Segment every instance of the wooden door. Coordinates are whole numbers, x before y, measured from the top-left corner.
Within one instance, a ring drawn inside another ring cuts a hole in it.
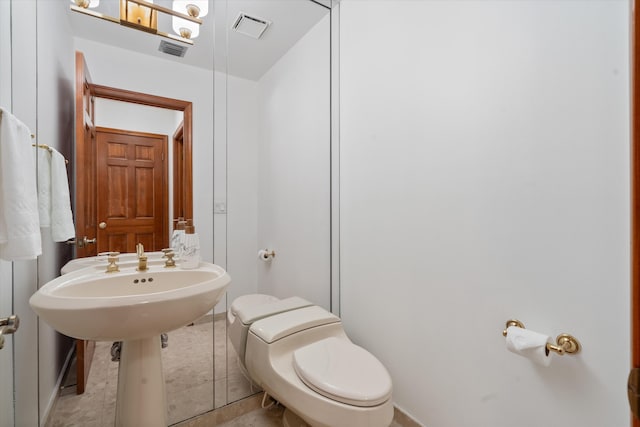
[[[166,160],[167,136],[140,132],[101,128],[97,128],[97,185],[101,192],[97,200],[98,242],[97,247],[99,252],[113,251],[122,252],[135,252],[137,243],[142,243],[147,251],[158,251],[168,246],[168,226],[167,209],[168,197],[167,186],[168,164]]]
[[[84,57],[81,52],[76,52],[75,65],[76,78],[75,105],[75,161],[72,165],[75,169],[74,179],[75,189],[75,202],[74,206],[76,230],[76,242],[83,242],[83,236],[93,240],[96,235],[96,220],[95,151],[95,137],[94,106],[91,77]],[[76,358],[77,394],[84,393],[96,342],[90,341],[76,340]],[[76,245],[76,258],[97,255],[95,244]]]
[[[91,89],[92,85],[90,74],[84,57],[81,52],[76,52],[75,142],[75,204],[76,242],[82,242],[86,238],[91,241],[96,237],[96,192],[95,179],[96,167],[94,105],[94,97]],[[96,255],[96,244],[83,245],[79,243],[76,247],[76,257],[84,257]]]

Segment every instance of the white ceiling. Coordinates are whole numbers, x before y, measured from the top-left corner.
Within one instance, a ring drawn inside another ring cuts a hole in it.
[[[72,11],[67,5],[71,28],[75,36],[174,61],[201,68],[217,70],[248,79],[257,80],[328,12],[327,8],[311,0],[210,0],[209,14],[204,17],[199,36],[194,41],[194,45],[189,47],[184,57],[180,58],[160,52],[158,48],[161,40],[166,40],[176,44],[180,43],[158,36]],[[231,27],[240,12],[273,22],[259,40],[234,32]],[[98,8],[92,10],[117,18],[119,17],[119,0],[101,0]],[[167,15],[159,13],[158,20],[158,31],[172,33],[171,18]],[[171,8],[171,0],[155,0],[155,4]]]

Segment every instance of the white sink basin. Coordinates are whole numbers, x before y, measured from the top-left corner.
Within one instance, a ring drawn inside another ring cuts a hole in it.
[[[106,273],[106,266],[97,272],[94,268],[85,268],[59,277],[51,281],[38,290],[29,301],[32,308],[44,321],[63,334],[79,339],[103,341],[120,341],[146,338],[173,330],[192,322],[210,311],[221,298],[230,281],[229,275],[219,266],[204,262],[196,269],[164,268],[163,264],[150,266],[146,272],[137,272],[134,266],[124,267],[120,263],[120,272]]]
[[[161,353],[160,334],[176,329],[190,323],[209,312],[221,298],[230,282],[230,276],[219,266],[204,262],[196,269],[165,268],[163,264],[150,266],[146,272],[137,272],[136,263],[128,267],[126,258],[123,264],[119,262],[120,272],[106,273],[106,266],[98,270],[93,266],[87,266],[59,277],[49,282],[32,295],[29,302],[34,311],[47,323],[60,332],[71,337],[88,340],[123,341],[118,374],[115,427],[146,426],[167,426],[168,422]]]
[[[93,267],[97,270],[106,270],[108,255],[98,255],[93,257],[77,258],[66,263],[61,269],[61,274],[67,274],[83,268]],[[118,266],[125,267],[137,265],[137,253],[123,253],[118,256]],[[162,259],[164,253],[160,251],[155,252],[146,252],[145,254],[148,258],[148,265],[163,264],[166,259]]]

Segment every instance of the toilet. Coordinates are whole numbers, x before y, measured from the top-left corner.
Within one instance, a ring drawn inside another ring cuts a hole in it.
[[[372,354],[351,342],[344,331],[339,317],[299,297],[280,299],[268,295],[254,294],[237,298],[230,307],[227,318],[230,339],[248,376],[253,381],[286,407],[283,423],[287,426],[300,426],[302,421],[314,427],[388,427],[393,419],[393,405],[391,399],[392,384],[388,371]]]

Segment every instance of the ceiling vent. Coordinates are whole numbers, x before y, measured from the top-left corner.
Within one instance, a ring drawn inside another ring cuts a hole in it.
[[[254,16],[250,16],[246,14],[241,12],[236,19],[234,23],[232,28],[237,32],[251,37],[256,39],[260,38],[271,23],[272,22]]]
[[[164,53],[171,55],[180,57],[184,57],[188,47],[179,45],[165,41],[166,40],[161,40],[158,50]]]

